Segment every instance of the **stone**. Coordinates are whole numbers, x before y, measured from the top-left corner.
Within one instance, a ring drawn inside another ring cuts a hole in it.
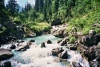
[[[15,49],[16,47],[13,43],[10,48],[11,49]]]
[[[25,51],[30,48],[30,44],[25,42],[21,43],[20,43],[16,49],[16,51]]]
[[[41,48],[45,48],[46,47],[44,41],[41,45]]]
[[[89,35],[93,35],[92,36],[96,35],[96,31],[94,30],[90,30],[89,33]]]
[[[47,40],[47,44],[52,44],[51,40]]]
[[[11,62],[9,61],[5,61],[7,62],[4,62],[2,67],[11,67]]]
[[[56,48],[52,49],[52,55],[54,56],[58,56],[58,54],[64,51],[62,48]]]
[[[68,55],[67,51],[65,51],[61,52],[59,55],[58,53],[58,57],[64,59],[68,59]]]
[[[31,40],[28,42],[35,42],[35,40]]]
[[[11,58],[13,55],[13,53],[7,49],[0,49],[0,60],[3,60]]]
[[[77,46],[76,45],[72,45],[71,47],[70,45],[70,50],[77,50]]]
[[[59,43],[63,40],[58,40],[57,43]]]
[[[72,62],[71,65],[71,67],[84,67],[79,64],[81,63],[76,62]]]

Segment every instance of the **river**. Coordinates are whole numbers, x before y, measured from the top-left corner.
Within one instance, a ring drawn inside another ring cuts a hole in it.
[[[65,46],[59,46],[61,45],[57,44],[57,41],[61,39],[62,38],[58,38],[52,35],[48,34],[49,35],[44,35],[32,38],[29,38],[23,39],[27,42],[32,39],[35,40],[34,46],[33,44],[30,48],[31,49],[27,49],[27,51],[24,51],[24,52],[12,50],[12,51],[14,54],[14,56],[10,59],[5,61],[11,61],[12,65],[12,67],[70,67],[68,66],[71,62],[75,61],[73,62],[77,62],[79,63],[84,67],[90,67],[88,61],[82,58],[82,56],[78,53],[74,51],[72,51],[68,49],[67,50]],[[51,52],[53,48],[57,48],[58,47],[63,47],[63,49],[68,51],[69,57],[68,59],[63,62],[56,62],[55,59],[59,58],[57,57],[52,56]],[[48,39],[52,41],[54,43],[50,44],[46,44],[46,48],[41,48],[40,45],[42,42],[46,42]],[[2,46],[2,48],[6,48],[11,44],[7,44],[9,45]]]

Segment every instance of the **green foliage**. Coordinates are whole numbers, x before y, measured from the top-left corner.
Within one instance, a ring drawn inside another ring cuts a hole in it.
[[[15,16],[16,14],[17,12],[18,14],[19,8],[19,4],[18,6],[17,1],[13,0],[9,0],[7,5],[6,6],[6,7],[8,10],[10,14],[10,15]]]
[[[36,23],[36,24],[31,26],[31,30],[32,29],[36,32],[48,31],[50,29],[50,25],[47,23],[43,22],[41,23]]]
[[[68,22],[69,24],[69,29],[68,27],[67,31],[71,32],[73,26],[74,27],[78,29],[76,30],[83,32],[83,34],[87,34],[90,29],[92,29],[96,30],[97,33],[100,33],[100,29],[96,27],[92,26],[96,23],[99,23],[100,25],[99,21],[100,23],[100,8],[99,10],[100,5],[100,1],[98,0],[83,0],[85,1],[81,0],[36,0],[35,3],[35,7],[32,7],[28,2],[25,6],[25,8],[23,8],[23,11],[19,13],[17,12],[13,12],[16,13],[16,17],[15,15],[14,18],[10,12],[11,9],[12,12],[17,10],[17,5],[18,5],[15,0],[10,0],[9,1],[6,8],[7,8],[8,12],[7,11],[8,16],[9,14],[10,20],[16,21],[20,21],[21,23],[22,24],[27,26],[37,32],[39,32],[43,30],[48,30],[50,27],[50,25],[44,22],[49,22],[51,23],[54,19],[59,18],[60,18],[62,22]],[[13,1],[14,1],[14,7],[10,6],[13,5],[12,2]],[[3,11],[6,12],[6,10]],[[72,40],[74,39],[73,37]],[[1,17],[0,19],[1,21]],[[42,23],[43,22],[45,23]]]
[[[69,41],[70,43],[74,43],[76,39],[75,38],[73,35],[69,35]]]

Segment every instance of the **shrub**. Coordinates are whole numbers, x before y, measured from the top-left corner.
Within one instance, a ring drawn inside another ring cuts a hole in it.
[[[50,25],[47,23],[41,22],[43,23],[36,23],[36,24],[31,26],[31,30],[32,28],[35,32],[48,31],[50,29]]]

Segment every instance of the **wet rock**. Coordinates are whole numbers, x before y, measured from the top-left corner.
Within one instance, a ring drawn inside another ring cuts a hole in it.
[[[35,42],[35,40],[31,40],[28,42]]]
[[[1,67],[11,67],[11,62],[10,61],[6,61],[6,63],[5,61]]]
[[[70,48],[70,50],[77,50],[77,46],[75,45],[71,45]]]
[[[52,49],[52,55],[54,56],[58,56],[58,54],[64,51],[62,48],[54,48],[56,49]]]
[[[16,51],[25,51],[30,48],[30,44],[25,42],[21,43],[20,43],[16,49]]]
[[[46,47],[44,41],[41,45],[41,48],[45,48]]]
[[[95,59],[100,60],[100,46],[93,46],[89,47],[83,46],[80,48],[81,53],[86,57],[88,58],[88,61],[91,61]]]
[[[47,44],[52,44],[51,40],[47,40]]]
[[[16,47],[13,43],[10,48],[11,49],[15,49]]]
[[[0,60],[3,60],[11,58],[13,55],[14,54],[10,51],[6,49],[0,49]]]
[[[92,32],[89,33],[89,35],[87,35],[79,37],[78,43],[80,43],[84,45],[89,47],[95,45],[97,45],[100,41],[100,34],[94,34],[96,33],[92,31]]]
[[[81,63],[76,62],[72,62],[70,66],[73,67],[84,67],[79,64]]]
[[[95,59],[92,61],[90,61],[90,67],[100,67],[100,61],[98,61]]]
[[[63,52],[58,54],[58,57],[64,59],[68,59],[68,55],[67,51],[63,51]]]
[[[26,41],[21,40],[17,40],[17,43],[22,43]]]
[[[66,29],[56,29],[58,30],[52,29],[51,32],[51,34],[57,37],[63,38],[64,37],[68,35],[68,31],[67,33]]]
[[[67,44],[68,40],[68,37],[64,37],[66,38],[63,38],[59,44],[59,45],[63,46]]]

